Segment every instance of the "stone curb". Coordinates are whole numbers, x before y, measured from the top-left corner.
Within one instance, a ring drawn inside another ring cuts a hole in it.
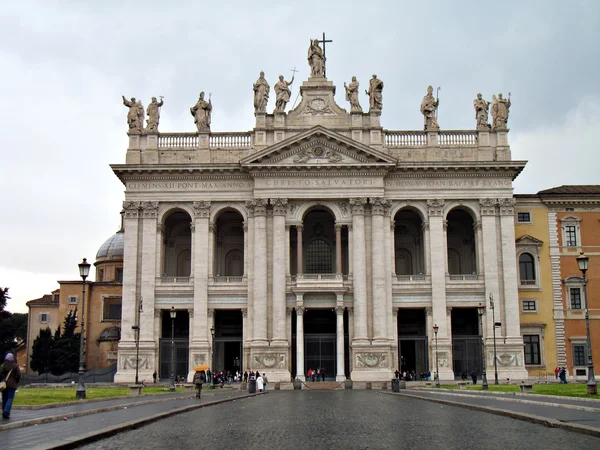
[[[93,399],[79,400],[68,402],[55,403],[36,405],[16,405],[11,408],[14,410],[43,410],[75,405],[96,403],[106,401],[130,398],[130,399],[144,397],[152,397],[163,396],[170,395],[166,393],[164,394],[144,394],[139,397],[134,397],[130,395],[107,397]],[[189,392],[181,393],[177,396],[170,397],[171,399],[188,396],[191,393]]]
[[[496,395],[510,397],[516,396],[517,397],[543,398],[554,399],[561,399],[565,400],[571,399],[577,401],[594,403],[594,402],[600,405],[600,396],[598,399],[582,397],[562,396],[557,395],[539,394],[515,392],[501,392],[487,391],[471,390],[463,391],[452,389],[448,390],[440,389],[443,391],[456,392],[456,393],[486,396],[489,394],[496,396]],[[424,387],[416,387],[411,389],[430,392],[437,392],[441,390],[436,388]]]
[[[532,399],[530,400],[526,399],[506,398],[483,395],[478,394],[474,395],[463,393],[454,392],[450,393],[438,391],[434,391],[434,395],[474,398],[480,399],[485,398],[492,400],[524,404],[543,405],[554,407],[560,407],[560,408],[577,410],[589,412],[600,412],[600,407],[598,408],[588,406],[568,404],[547,402]]]
[[[187,395],[183,395],[167,398],[156,398],[143,401],[129,403],[125,403],[118,405],[114,405],[93,409],[62,414],[61,415],[49,416],[0,424],[0,431],[25,427],[35,425],[43,424],[71,418],[78,417],[130,407],[141,406],[149,404],[181,399],[191,398],[189,392]],[[73,405],[73,403],[68,403],[67,406]],[[106,398],[102,400],[106,401]],[[95,400],[90,402],[95,402]]]
[[[546,426],[552,428],[558,428],[570,431],[593,436],[600,437],[600,429],[583,425],[573,424],[561,422],[557,420],[540,416],[517,412],[496,408],[457,402],[442,399],[438,399],[405,393],[379,392],[384,394],[402,396],[453,406],[460,407],[477,411],[487,412],[493,414],[512,418]]]
[[[47,444],[42,447],[35,447],[30,450],[56,450],[71,449],[126,431],[163,419],[179,414],[202,408],[252,397],[264,394],[248,394],[237,397],[232,397],[195,405],[188,406],[143,418],[134,420],[110,427],[97,431],[92,431],[81,436],[70,438],[69,442],[52,444]]]

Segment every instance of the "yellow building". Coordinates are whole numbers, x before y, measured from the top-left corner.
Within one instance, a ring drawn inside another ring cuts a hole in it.
[[[555,224],[550,222],[547,206],[536,193],[532,195],[515,195],[515,225],[516,251],[519,270],[517,271],[518,280],[521,333],[524,341],[525,366],[530,378],[543,379],[554,379],[558,352],[564,353],[564,324],[555,320],[555,311],[562,311],[560,300],[556,305],[553,290],[550,248],[551,234]],[[563,344],[557,350],[557,335]]]
[[[85,356],[85,370],[108,368],[117,362],[117,346],[120,338],[121,322],[121,305],[123,270],[123,256],[124,232],[121,228],[117,233],[109,238],[98,250],[94,264],[96,270],[95,281],[86,281],[84,317],[85,325],[84,334],[86,339]],[[29,311],[28,337],[27,342],[28,356],[27,373],[32,374],[29,364],[32,345],[40,330],[49,327],[54,333],[58,326],[62,326],[69,311],[77,310],[78,315],[81,311],[81,303],[83,283],[81,279],[70,281],[58,281],[60,287],[51,294],[27,303]],[[78,317],[77,333],[80,329],[81,316]]]

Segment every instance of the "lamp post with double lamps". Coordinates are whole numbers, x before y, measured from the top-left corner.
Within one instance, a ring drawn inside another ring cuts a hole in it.
[[[175,367],[176,363],[175,356],[174,330],[174,324],[176,316],[176,312],[173,305],[170,311],[170,316],[172,325],[171,342],[171,382],[170,391],[173,392],[175,391],[175,381],[176,371]]]
[[[583,294],[585,302],[585,316],[586,328],[587,350],[588,373],[587,388],[587,393],[593,395],[597,394],[597,384],[595,379],[592,355],[592,350],[589,317],[589,304],[587,294],[587,280],[586,273],[588,269],[589,257],[585,256],[582,251],[577,259],[578,266],[583,275]]]
[[[81,313],[80,343],[79,367],[78,376],[78,383],[76,391],[76,399],[86,399],[86,390],[84,382],[84,353],[85,355],[84,346],[85,348],[84,339],[84,327],[85,323],[84,319],[85,301],[85,296],[86,278],[88,277],[91,265],[87,262],[86,258],[83,258],[82,262],[78,264],[79,268],[79,272],[82,279],[82,290]]]
[[[433,328],[433,329],[435,337],[435,348],[436,370],[436,385],[435,383],[436,388],[440,388],[439,371],[438,349],[438,340],[437,336],[438,336],[439,327],[435,324],[434,323]]]
[[[485,311],[485,306],[479,306],[478,309],[480,329],[481,329],[482,345],[482,390],[488,390],[488,386],[486,370],[486,360],[485,343],[485,339],[483,327],[483,318]]]

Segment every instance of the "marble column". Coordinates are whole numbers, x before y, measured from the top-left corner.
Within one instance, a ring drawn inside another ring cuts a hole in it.
[[[336,309],[336,381],[343,381],[346,379],[344,371],[344,310],[345,310],[344,306],[337,306]]]
[[[248,252],[245,256],[247,271],[247,326],[246,339],[243,345],[247,348],[250,347],[251,341],[253,340],[254,296],[254,223],[254,209],[250,202],[246,202],[246,207],[248,218],[248,222],[245,226],[245,237],[248,241],[247,246]]]
[[[285,217],[287,209],[287,199],[272,199],[271,203],[273,207],[273,230],[272,237],[273,241],[272,250],[272,296],[273,304],[272,308],[273,338],[271,345],[287,345],[286,330],[286,268],[285,259],[286,249]]]
[[[248,313],[248,308],[241,308],[242,318],[242,340],[244,348],[247,340],[247,335]],[[241,370],[242,373],[247,369],[248,365],[246,360],[246,356],[245,352],[242,352],[241,359],[242,359]]]
[[[347,225],[348,231],[348,273],[350,277],[352,277],[353,271],[353,233],[352,224],[348,224],[350,225]]]
[[[297,233],[297,275],[301,275],[304,269],[303,266],[303,225],[301,224],[296,225]]]
[[[392,369],[396,368],[400,370],[399,358],[398,351],[399,353],[398,338],[398,323],[399,307],[392,307],[391,311],[392,311],[391,317],[393,326],[394,334],[394,349],[393,353],[395,356],[395,360]]]
[[[393,296],[392,287],[393,283],[392,279],[393,271],[395,274],[394,253],[395,246],[394,241],[394,233],[395,227],[394,222],[389,216],[385,216],[384,221],[386,258],[385,280],[386,288],[386,307],[388,322],[387,321],[388,331],[388,338],[392,343],[397,343],[397,326],[395,326],[396,320],[391,313],[393,310]],[[396,344],[394,348],[398,348]]]
[[[335,225],[336,248],[336,273],[341,275],[342,273],[342,256],[341,239],[341,235],[342,225],[338,224]]]
[[[365,225],[364,210],[368,200],[365,198],[354,198],[349,201],[352,212],[353,228],[353,286],[354,296],[353,301],[354,313],[354,344],[358,344],[369,345],[367,333],[367,291],[366,258]]]
[[[377,343],[381,344],[388,343],[387,321],[390,313],[387,309],[386,267],[386,241],[385,236],[388,232],[389,226],[384,228],[384,216],[389,209],[389,205],[386,199],[378,198],[370,198],[371,208],[371,218],[372,224],[371,229],[372,243],[371,247],[372,253],[372,263],[371,274],[373,298],[373,344]]]
[[[136,306],[136,311],[139,315],[140,334],[139,338],[140,348],[148,347],[153,348],[154,344],[153,325],[154,296],[156,281],[156,272],[155,274],[157,250],[156,241],[157,228],[158,202],[141,202],[142,222],[142,252],[140,276],[141,285],[139,291],[140,295],[137,300],[138,304],[144,299],[145,311],[139,312]],[[144,370],[144,375],[152,374],[149,368]]]
[[[210,326],[207,326],[208,292],[208,275],[209,259],[213,256],[209,254],[209,232],[210,202],[193,202],[193,207],[195,214],[195,222],[193,228],[193,238],[194,254],[197,256],[193,262],[194,292],[194,327],[198,332],[194,336],[191,347],[198,347],[207,348],[209,344],[210,334]]]
[[[513,198],[499,199],[501,249],[503,273],[501,281],[504,293],[503,301],[506,336],[516,336],[520,337],[520,319],[518,293],[517,278],[517,261],[515,245],[514,206],[517,201]]]
[[[256,199],[252,201],[254,208],[254,297],[253,316],[254,314],[253,346],[263,346],[267,345],[267,247],[265,244],[267,240],[266,219],[267,199]]]
[[[304,364],[304,329],[303,316],[305,309],[303,306],[297,306],[296,309],[296,378],[300,379],[301,381],[305,381]],[[302,301],[302,294],[298,294],[300,301]]]
[[[431,276],[432,296],[433,322],[439,326],[438,339],[438,343],[442,339],[450,340],[450,336],[447,329],[446,325],[446,248],[447,244],[444,231],[444,200],[435,199],[428,201],[430,249]]]
[[[498,260],[497,233],[496,220],[497,222],[497,199],[480,199],[480,206],[483,247],[485,251],[483,255],[483,264],[485,283],[485,297],[487,305],[486,324],[485,328],[489,333],[493,333],[493,320],[491,312],[489,309],[489,295],[492,294],[494,299],[496,320],[501,321],[500,307]],[[497,327],[496,331],[497,337],[503,334],[501,329]],[[486,340],[490,338],[490,336],[486,336]]]

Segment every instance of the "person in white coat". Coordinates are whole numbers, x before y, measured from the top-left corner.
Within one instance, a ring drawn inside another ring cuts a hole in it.
[[[264,385],[264,381],[262,377],[262,376],[259,375],[256,380],[257,387],[257,391],[259,392],[263,392]]]

